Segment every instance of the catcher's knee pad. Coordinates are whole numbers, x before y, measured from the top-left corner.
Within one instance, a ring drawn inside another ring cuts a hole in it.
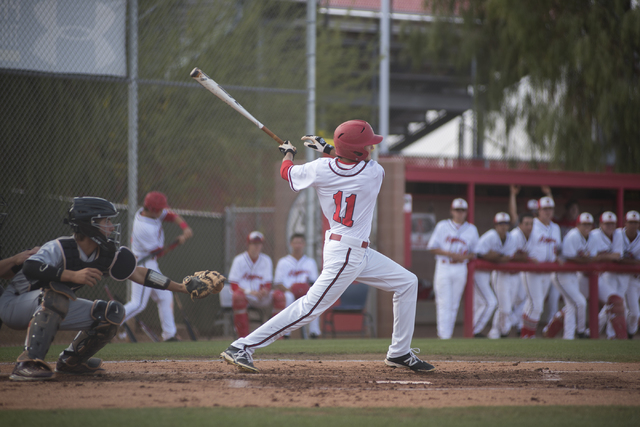
[[[290,290],[293,295],[294,295],[295,299],[298,299],[307,294],[308,291],[310,287],[309,284],[305,283],[296,283],[291,286]]]
[[[110,324],[119,326],[123,321],[125,317],[125,311],[124,307],[120,302],[114,301],[95,300],[91,310],[91,317],[99,324]]]
[[[624,300],[620,296],[616,295],[611,295],[607,300],[609,319],[614,330],[616,335],[616,339],[627,339],[627,329],[625,315]]]
[[[278,311],[278,312],[282,310],[286,307],[286,300],[285,296],[283,292],[279,290],[275,290],[272,294],[272,299],[273,307],[274,311]]]
[[[60,324],[68,312],[69,306],[69,298],[65,295],[48,289],[43,292],[42,303],[32,318],[28,329],[24,352],[18,358],[19,361],[32,360],[44,360],[50,346],[56,334]]]
[[[234,312],[246,312],[248,305],[248,300],[245,294],[242,290],[235,290],[232,295],[232,308]]]

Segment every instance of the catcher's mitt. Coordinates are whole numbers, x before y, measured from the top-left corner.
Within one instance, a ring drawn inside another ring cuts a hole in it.
[[[220,293],[224,285],[225,277],[216,271],[205,270],[205,271],[196,272],[194,275],[185,277],[183,281],[187,291],[191,296],[192,300],[200,299],[212,294]]]

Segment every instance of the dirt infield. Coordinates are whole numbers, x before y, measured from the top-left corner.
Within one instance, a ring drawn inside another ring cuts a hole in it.
[[[233,407],[434,407],[524,405],[640,405],[640,363],[602,363],[434,361],[438,371],[428,374],[415,374],[409,371],[390,368],[368,355],[347,360],[256,360],[255,364],[261,370],[261,374],[248,374],[220,361],[158,361],[105,363],[107,373],[91,377],[60,375],[52,381],[36,383],[19,383],[8,380],[13,364],[0,364],[0,409],[46,409],[79,408],[200,407],[224,406]]]

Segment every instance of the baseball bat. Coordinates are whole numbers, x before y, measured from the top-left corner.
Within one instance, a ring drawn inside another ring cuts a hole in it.
[[[196,66],[189,75],[204,87],[231,107],[253,123],[260,129],[269,135],[273,139],[280,144],[283,144],[283,140],[281,139],[260,122],[251,114],[216,82],[198,68]]]
[[[171,244],[158,253],[151,252],[136,262],[139,266],[148,260],[155,256],[160,257],[164,256],[165,255],[169,252],[176,248],[179,244],[179,240],[175,239]]]
[[[190,338],[193,341],[197,341],[197,338],[190,322],[186,314],[180,301],[180,299],[174,292],[174,298],[181,313]]]

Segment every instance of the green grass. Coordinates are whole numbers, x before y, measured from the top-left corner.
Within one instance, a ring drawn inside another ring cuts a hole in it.
[[[73,426],[100,427],[112,425],[144,427],[185,426],[233,426],[316,427],[320,426],[375,427],[433,426],[492,427],[504,425],[523,427],[550,427],[559,426],[566,427],[611,426],[620,427],[640,425],[640,407],[596,407],[546,406],[542,407],[476,407],[425,409],[415,408],[365,409],[343,408],[185,408],[166,409],[162,408],[34,411],[0,411],[4,426],[24,426],[69,427]]]
[[[427,339],[415,339],[411,345],[421,349],[420,357],[427,360],[459,359],[464,360],[487,360],[596,361],[619,362],[640,362],[640,340],[625,341],[585,340],[566,341],[561,339],[547,340],[523,340],[513,339],[501,340],[455,339],[449,340]],[[334,357],[362,354],[378,355],[382,360],[390,343],[390,339],[322,339],[320,340],[281,340],[256,352],[255,358],[311,358]],[[208,341],[169,343],[139,343],[135,344],[121,343],[107,345],[97,356],[106,360],[152,360],[175,359],[216,359],[223,350],[230,344],[230,340],[225,341]],[[0,362],[13,362],[22,351],[22,347],[0,347]],[[56,345],[51,347],[46,360],[54,362],[64,346]]]

